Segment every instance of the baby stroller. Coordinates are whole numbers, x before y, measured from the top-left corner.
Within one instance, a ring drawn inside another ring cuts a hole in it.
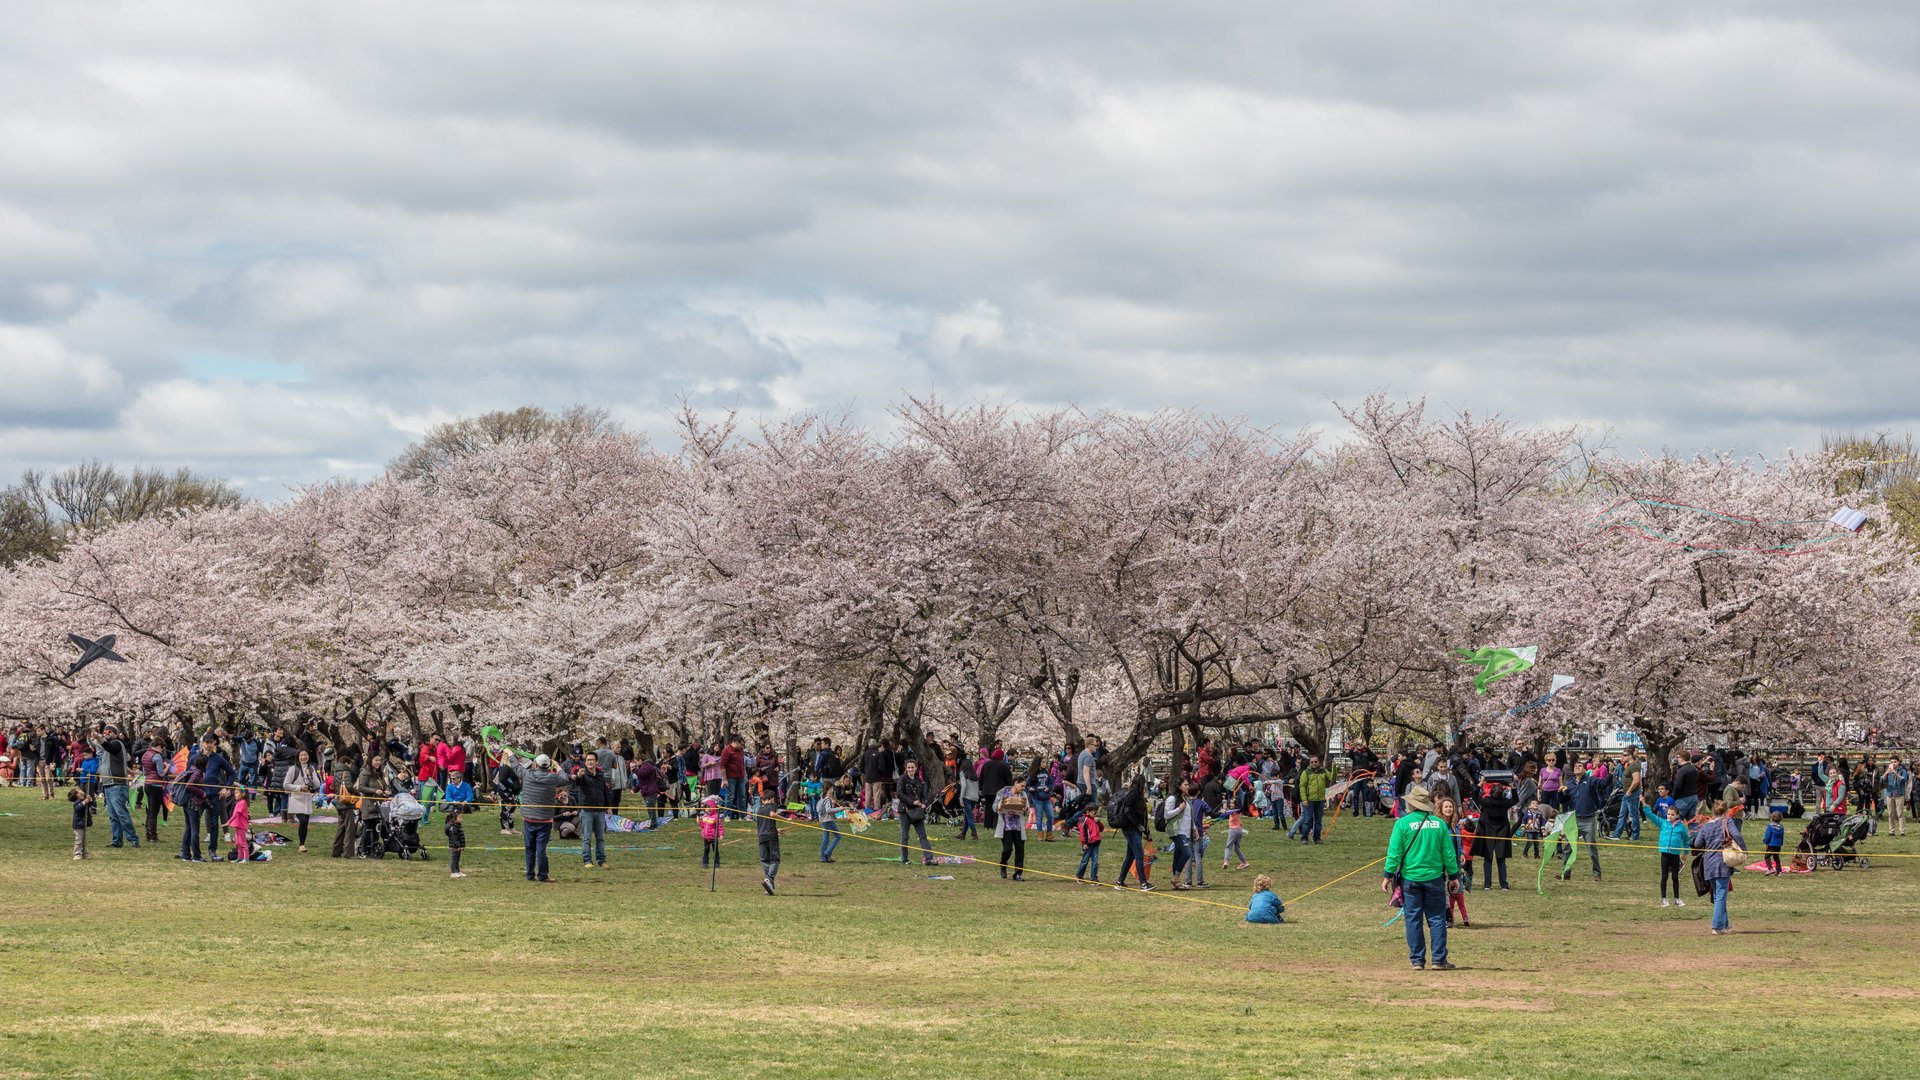
[[[1091,796],[1084,794],[1077,794],[1063,804],[1056,813],[1057,827],[1063,831],[1075,827],[1079,818],[1091,808],[1093,801]]]
[[[426,809],[412,794],[403,791],[395,796],[385,808],[390,824],[389,850],[404,860],[419,858],[424,859],[425,855],[418,831],[419,824],[426,814]]]
[[[1844,815],[1838,812],[1823,812],[1808,820],[1797,849],[1799,857],[1804,860],[1809,869],[1839,869],[1854,861],[1864,869],[1870,865],[1868,858],[1857,853],[1857,845],[1869,835],[1872,825],[1871,817],[1864,814]]]
[[[958,821],[962,815],[963,807],[957,783],[949,783],[942,790],[931,809],[934,820],[943,824]]]
[[[1609,794],[1599,814],[1599,832],[1602,837],[1612,834],[1619,824],[1624,804],[1624,792],[1616,787]]]
[[[394,829],[388,818],[388,804],[382,802],[377,809],[371,808],[362,820],[355,854],[357,858],[374,859],[383,859],[392,841]]]

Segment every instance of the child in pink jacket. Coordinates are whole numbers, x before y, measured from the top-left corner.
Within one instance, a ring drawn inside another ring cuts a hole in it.
[[[711,855],[713,867],[717,867],[720,856],[719,850],[720,842],[724,835],[724,825],[720,802],[717,797],[709,796],[702,803],[703,808],[698,821],[703,842],[702,855],[702,868],[707,868],[709,855]]]
[[[237,861],[243,863],[248,862],[250,858],[250,815],[247,793],[244,788],[234,787],[229,793],[233,801],[233,809],[229,818],[225,823],[231,829],[234,840]]]

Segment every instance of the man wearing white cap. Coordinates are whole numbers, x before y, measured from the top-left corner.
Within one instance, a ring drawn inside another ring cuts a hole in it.
[[[551,758],[545,754],[539,754],[530,767],[516,761],[514,769],[520,781],[526,878],[530,881],[546,882],[550,880],[547,850],[554,821],[558,790],[563,778],[559,772],[553,769]]]

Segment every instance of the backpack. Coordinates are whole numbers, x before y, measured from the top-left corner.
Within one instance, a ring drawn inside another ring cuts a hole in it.
[[[1110,799],[1106,809],[1107,822],[1110,827],[1124,829],[1130,824],[1126,800],[1126,792],[1121,792],[1113,795]]]
[[[1154,801],[1153,818],[1153,825],[1156,831],[1166,832],[1168,828],[1168,820],[1166,816],[1165,799],[1158,799]]]

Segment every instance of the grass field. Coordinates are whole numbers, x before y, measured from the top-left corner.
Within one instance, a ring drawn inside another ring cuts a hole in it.
[[[886,848],[849,839],[832,867],[818,863],[815,833],[789,832],[779,896],[761,892],[750,827],[737,831],[713,894],[686,825],[616,843],[607,872],[582,870],[576,849],[555,848],[555,885],[525,883],[518,848],[468,852],[470,878],[451,882],[443,864],[343,861],[283,849],[271,865],[189,865],[170,859],[179,832],[163,831],[161,849],[110,850],[104,813],[92,833],[93,859],[72,862],[65,805],[13,788],[0,793],[0,1076],[934,1076],[1310,1076],[1531,1077],[1567,1068],[1578,1076],[1892,1077],[1920,1066],[1920,971],[1914,963],[1920,860],[1883,860],[1868,870],[1736,882],[1733,936],[1707,935],[1708,904],[1664,911],[1653,901],[1656,857],[1648,850],[1608,849],[1603,884],[1576,878],[1535,895],[1533,861],[1514,861],[1514,891],[1470,894],[1474,927],[1453,933],[1454,973],[1412,973],[1373,869],[1291,902],[1384,852],[1385,821],[1337,820],[1326,846],[1283,845],[1264,827],[1251,831],[1252,872],[1208,870],[1216,888],[1192,895],[1233,909],[1040,879],[1007,885],[991,867],[914,868],[874,861]],[[1289,924],[1255,928],[1240,921],[1249,879],[1261,869],[1276,876]],[[1071,874],[1076,846],[1033,842],[1030,866]],[[518,844],[478,814],[468,830],[474,844]],[[1920,842],[1874,837],[1869,851],[1916,853]],[[936,847],[997,858],[992,839]],[[1101,862],[1107,878],[1118,868],[1117,836]]]

